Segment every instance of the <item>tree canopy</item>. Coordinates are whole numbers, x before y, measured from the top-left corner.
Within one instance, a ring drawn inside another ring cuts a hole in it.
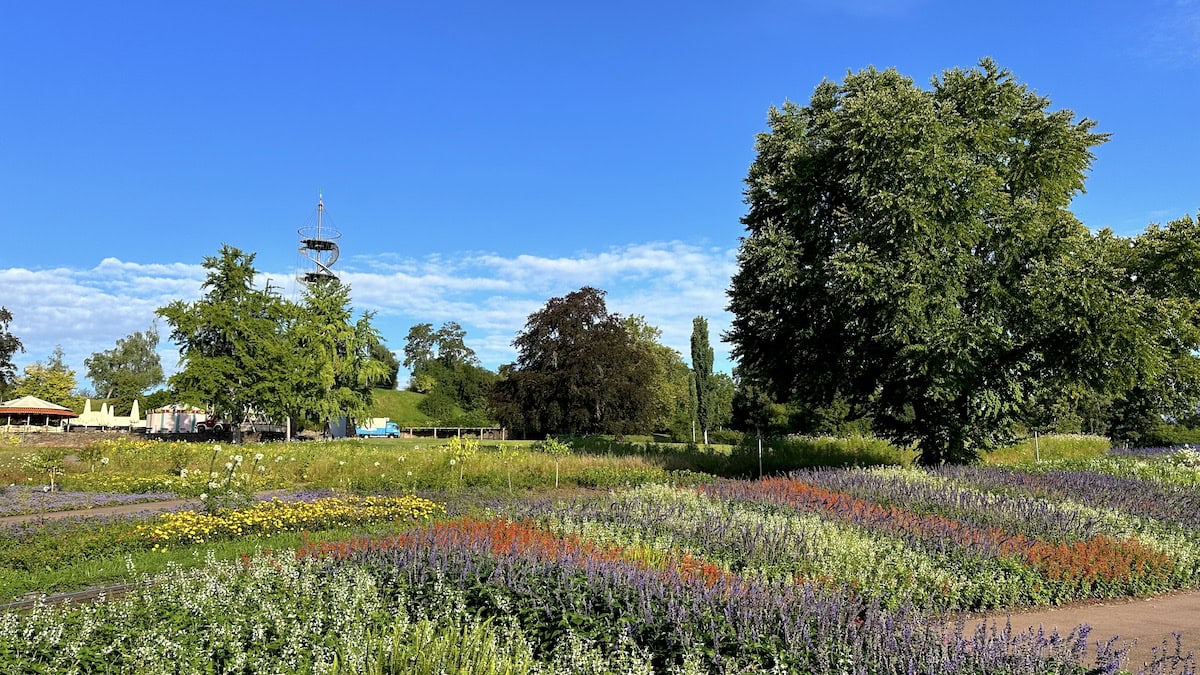
[[[704,444],[708,445],[708,432],[713,423],[715,410],[713,397],[715,384],[713,374],[714,351],[710,345],[707,319],[699,316],[693,319],[693,330],[691,336],[691,345],[692,371],[695,383],[693,391],[695,395],[697,421],[702,431]]]
[[[466,332],[456,321],[445,322],[436,332],[431,323],[420,323],[411,327],[406,337],[404,365],[411,369],[409,389],[427,395],[418,405],[419,409],[439,424],[483,425],[493,423],[488,401],[497,374],[480,366],[475,352],[465,344]]]
[[[691,373],[678,351],[661,344],[661,329],[649,324],[643,316],[630,316],[625,319],[625,326],[630,338],[650,354],[649,366],[642,376],[651,392],[651,400],[647,430],[661,431],[668,430],[677,438],[687,438],[692,422]]]
[[[420,372],[424,366],[436,361],[447,367],[452,367],[462,364],[478,365],[478,359],[474,351],[465,344],[466,331],[456,322],[448,321],[435,331],[431,323],[420,323],[411,327],[406,337],[404,366],[416,374]]]
[[[159,356],[156,350],[159,340],[157,330],[152,327],[145,332],[139,331],[117,341],[113,349],[97,352],[84,360],[88,378],[92,381],[98,395],[110,398],[115,409],[127,414],[132,407],[132,403],[150,388],[163,382],[164,375]]]
[[[400,362],[395,353],[388,349],[382,340],[371,344],[371,354],[373,358],[384,366],[384,375],[376,384],[376,388],[389,389],[395,389],[397,384]]]
[[[204,295],[194,302],[175,301],[157,311],[171,327],[171,338],[179,347],[182,367],[170,379],[170,384],[182,400],[205,408],[220,418],[240,422],[258,411],[288,414],[275,408],[295,408],[295,394],[287,385],[294,380],[283,375],[296,370],[298,355],[285,347],[281,327],[291,326],[291,318],[282,299],[252,286],[257,272],[253,265],[255,255],[225,244],[216,256],[206,256],[201,264],[208,272],[202,287]]]
[[[327,421],[343,416],[362,421],[368,416],[373,386],[388,375],[386,367],[372,356],[372,346],[382,340],[371,323],[371,314],[364,314],[355,322],[350,304],[350,288],[334,278],[307,284],[294,331],[297,353],[304,355],[297,387],[302,414],[309,419]]]
[[[386,375],[384,366],[371,357],[371,345],[380,341],[366,314],[354,322],[349,303],[349,288],[334,280],[307,286],[301,305],[286,301],[271,291],[254,288],[254,255],[226,245],[202,262],[208,273],[203,286],[204,296],[192,303],[177,301],[157,310],[172,328],[171,339],[180,347],[181,368],[169,381],[181,400],[204,407],[219,417],[233,421],[262,417],[279,421],[289,417],[323,422],[341,415],[361,419],[368,413],[371,385]]]
[[[1067,209],[1081,189],[1096,146],[1106,139],[1089,119],[1077,120],[1071,110],[1051,110],[1050,103],[986,58],[977,68],[948,70],[923,89],[893,70],[867,69],[818,86],[807,107],[790,103],[769,112],[770,131],[759,135],[747,181],[745,229],[730,293],[732,351],[749,378],[767,384],[776,396],[824,405],[840,398],[872,415],[875,430],[901,442],[918,441],[924,462],[967,461],[1008,438],[1041,387],[1077,387],[1116,394],[1164,371],[1163,336],[1188,310],[1127,287],[1128,274],[1099,237],[1093,236]]]
[[[23,352],[24,348],[20,340],[10,332],[9,325],[13,318],[11,312],[5,307],[0,306],[0,395],[5,395],[7,391],[13,384],[16,374],[16,367],[11,359],[17,352]]]
[[[33,396],[52,403],[79,410],[83,401],[75,392],[77,384],[74,370],[65,365],[65,356],[60,344],[56,346],[46,363],[37,362],[24,367],[22,375],[15,381],[11,391],[12,397]]]
[[[650,351],[628,333],[624,320],[618,315],[608,313],[602,290],[585,287],[564,296],[551,298],[543,308],[530,315],[524,328],[513,343],[519,353],[517,363],[503,369],[494,393],[495,409],[503,424],[530,433],[605,433],[622,434],[647,429],[652,408],[652,393],[644,375],[654,367]]]

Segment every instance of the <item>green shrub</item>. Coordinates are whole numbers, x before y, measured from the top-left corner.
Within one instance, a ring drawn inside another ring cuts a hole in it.
[[[708,438],[711,445],[728,445],[735,446],[741,444],[746,436],[743,432],[728,429],[711,429],[708,434]]]

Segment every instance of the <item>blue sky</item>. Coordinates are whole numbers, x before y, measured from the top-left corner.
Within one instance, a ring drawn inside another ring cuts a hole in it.
[[[200,260],[225,242],[258,254],[258,266],[279,285],[297,272],[296,229],[308,221],[320,189],[343,238],[339,269],[351,284],[357,307],[378,311],[377,323],[396,350],[413,322],[458,320],[487,366],[512,360],[511,340],[529,314],[549,298],[589,284],[608,290],[611,311],[643,315],[664,330],[664,340],[686,354],[691,317],[705,314],[717,332],[729,324],[723,300],[741,230],[742,183],[769,105],[807,100],[817,83],[869,65],[895,68],[919,81],[990,55],[1059,107],[1095,119],[1113,139],[1101,148],[1076,213],[1086,224],[1126,233],[1196,210],[1200,52],[1200,3],[1191,1],[962,3],[909,0],[552,3],[48,2],[7,6],[0,52],[0,302],[16,315],[11,328],[27,346],[18,364],[44,359],[58,343],[82,375],[83,358],[150,324],[155,306],[199,294]],[[717,344],[718,369],[729,369],[726,345]],[[172,370],[176,357],[164,343],[164,366]]]

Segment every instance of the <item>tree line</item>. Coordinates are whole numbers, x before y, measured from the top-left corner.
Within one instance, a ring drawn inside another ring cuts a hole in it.
[[[403,365],[413,373],[408,387],[425,395],[421,409],[433,418],[497,422],[523,434],[668,432],[678,440],[709,442],[711,430],[727,426],[754,433],[870,433],[919,448],[924,463],[968,462],[1024,433],[1093,431],[1135,445],[1200,439],[1200,225],[1187,215],[1127,237],[1086,228],[1069,209],[1108,134],[1096,132],[1096,122],[1057,108],[988,58],[977,67],[948,69],[924,88],[897,71],[868,68],[817,86],[807,105],[788,103],[770,110],[745,182],[745,231],[728,294],[734,375],[715,374],[707,320],[694,319],[689,364],[641,317],[609,313],[602,290],[586,287],[551,300],[531,315],[513,342],[517,359],[493,372],[481,366],[459,323],[417,324],[407,334]],[[170,380],[173,391],[234,418],[254,413],[315,419],[367,413],[372,385],[395,386],[399,363],[365,315],[353,321],[347,286],[310,285],[301,304],[288,303],[253,285],[253,256],[227,247],[206,262],[205,296],[195,303],[174,303],[160,310],[184,356],[184,368]],[[0,387],[11,389],[17,379],[10,358],[22,345],[6,329],[11,316],[0,307]],[[117,356],[102,353],[88,361],[100,378]],[[116,352],[157,340],[156,334],[134,334]],[[114,390],[137,387],[111,374]]]
[[[170,393],[162,389],[146,398],[147,391],[163,382],[163,372],[156,348],[160,337],[154,327],[144,331],[139,331],[116,341],[114,348],[95,353],[83,361],[89,377],[97,391],[86,390],[79,387],[75,370],[65,364],[66,355],[61,345],[56,346],[45,362],[39,361],[25,366],[19,376],[12,361],[14,354],[25,351],[23,344],[8,328],[13,316],[9,310],[0,306],[0,400],[30,396],[76,410],[82,410],[85,398],[99,397],[108,400],[116,414],[128,415],[135,400],[140,399],[149,406],[169,404]]]

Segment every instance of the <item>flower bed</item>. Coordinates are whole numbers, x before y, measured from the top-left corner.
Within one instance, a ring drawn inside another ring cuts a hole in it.
[[[366,523],[397,521],[419,522],[445,511],[437,503],[414,496],[392,498],[374,497],[330,497],[311,501],[279,501],[259,502],[248,508],[225,510],[214,513],[183,511],[164,514],[151,523],[138,525],[135,535],[152,544],[154,549],[182,544],[198,544],[218,538],[232,538],[247,535],[259,535],[285,531],[351,526]]]

